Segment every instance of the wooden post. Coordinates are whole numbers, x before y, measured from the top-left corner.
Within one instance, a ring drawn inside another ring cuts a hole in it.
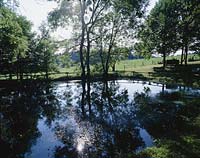
[[[66,72],[67,76],[68,79],[69,76],[69,72]]]

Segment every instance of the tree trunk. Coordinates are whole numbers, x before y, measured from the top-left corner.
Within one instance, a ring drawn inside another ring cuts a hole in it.
[[[81,36],[80,51],[80,59],[82,72],[81,75],[82,80],[85,80],[85,67],[84,63],[83,50],[85,38],[84,39],[85,33],[85,24],[84,20],[85,8],[85,1],[83,0],[83,4],[81,0],[80,0],[81,12],[81,20],[82,28],[81,32],[82,30]]]
[[[13,74],[12,68],[13,66],[10,62],[9,67],[9,80],[12,80],[12,72]]]
[[[115,62],[112,66],[112,71],[115,72]]]
[[[19,80],[19,68],[17,63],[17,69],[16,73],[17,77],[17,80]]]
[[[91,29],[87,30],[87,48],[86,59],[87,73],[87,77],[89,80],[90,76],[90,30]]]
[[[165,88],[164,86],[166,85],[162,84],[162,94],[164,94],[164,89],[165,91],[164,87]]]
[[[105,68],[106,72],[105,73],[106,77],[108,75],[109,65],[110,64],[111,52],[113,47],[113,43],[114,44],[117,33],[119,30],[119,28],[116,28],[115,30],[116,25],[116,21],[113,21],[113,24],[111,36],[110,40],[109,47],[107,55],[106,63]]]
[[[22,73],[20,69],[20,81],[24,80],[23,79],[23,71]]]
[[[101,37],[101,41],[100,45],[101,43],[100,50],[100,57],[103,71],[103,75],[105,71],[105,66],[103,54],[103,42]]]
[[[163,55],[163,67],[165,70],[166,64],[166,54],[164,50]]]
[[[21,57],[19,53],[18,55],[17,58],[17,80],[19,78],[21,82],[23,79],[23,62]]]
[[[8,68],[9,76],[9,80],[12,80],[12,75],[13,71],[12,68],[13,70],[12,57],[9,57],[8,64]]]
[[[189,27],[188,29],[189,25],[187,22],[184,26],[184,34],[183,38],[185,50],[185,55],[184,59],[185,61],[185,65],[187,65],[188,51],[188,40],[189,36],[188,38],[189,32]]]
[[[184,62],[183,58],[184,60],[184,47],[182,46],[181,61],[181,65],[183,65],[183,60]]]
[[[17,80],[19,79],[19,66],[20,62],[19,59],[19,55],[17,55],[17,60],[16,64],[17,62],[16,68]]]
[[[9,80],[12,80],[12,73],[10,71],[9,76]]]
[[[108,76],[109,66],[109,60],[107,60],[106,63],[104,75],[104,77],[107,77]]]
[[[48,73],[48,71],[45,72],[46,79],[48,79],[49,78]]]
[[[187,60],[188,56],[188,42],[186,42],[185,47],[185,65],[187,65],[187,62],[188,58]]]
[[[106,78],[108,76],[109,66],[111,55],[112,45],[110,44],[108,51],[107,55],[108,54],[107,56],[105,68],[105,71],[104,74]]]

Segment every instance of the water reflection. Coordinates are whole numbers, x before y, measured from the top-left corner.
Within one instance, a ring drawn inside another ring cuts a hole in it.
[[[134,97],[135,101],[136,112],[137,116],[140,121],[141,127],[145,128],[155,141],[155,147],[149,149],[143,152],[149,156],[143,156],[146,157],[150,156],[152,157],[156,157],[156,155],[160,155],[162,157],[185,157],[190,158],[199,157],[200,153],[200,124],[199,120],[200,116],[200,100],[198,92],[194,93],[183,91],[175,91],[169,92],[165,91],[160,93],[153,97],[150,94],[150,90],[146,89],[143,93],[135,93]]]
[[[78,155],[84,157],[105,157],[126,156],[134,153],[138,148],[145,147],[145,144],[143,140],[140,135],[140,129],[138,126],[138,121],[136,121],[134,109],[132,105],[132,101],[128,99],[129,97],[127,89],[119,90],[120,86],[118,82],[113,81],[111,82],[81,83],[81,86],[77,86],[76,95],[74,98],[77,98],[77,107],[71,107],[69,116],[64,116],[68,120],[63,124],[57,124],[55,133],[56,133],[60,141],[62,141],[64,145],[63,147],[57,147],[55,152],[56,157],[72,157]]]
[[[50,89],[48,84],[25,84],[23,85],[19,85],[4,89],[1,89],[0,93],[1,93],[0,103],[1,105],[1,142],[3,149],[1,149],[4,155],[7,155],[7,157],[24,157],[25,153],[30,152],[31,147],[36,143],[36,139],[42,135],[37,127],[38,121],[41,117],[46,117],[46,124],[50,126],[51,123],[54,119],[58,110],[59,105],[56,101],[56,99],[54,95]]]
[[[1,143],[3,146],[4,155],[8,157],[30,157],[34,158],[56,157],[60,158],[67,157],[71,158],[78,157],[91,158],[98,157],[112,158],[115,157],[156,157],[157,152],[164,151],[165,157],[169,157],[173,155],[177,157],[198,157],[200,144],[199,141],[200,126],[199,120],[200,109],[199,90],[195,91],[191,89],[177,88],[162,85],[158,85],[139,83],[135,83],[128,81],[100,81],[98,82],[91,82],[45,83],[27,83],[19,86],[5,87],[0,88],[1,102]]]

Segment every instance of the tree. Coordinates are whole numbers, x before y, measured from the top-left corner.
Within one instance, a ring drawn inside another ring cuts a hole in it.
[[[19,16],[17,18],[18,23],[20,26],[22,30],[23,36],[25,36],[27,41],[27,49],[22,54],[22,52],[17,55],[17,61],[15,62],[17,78],[18,79],[20,75],[20,80],[24,79],[23,78],[23,73],[27,73],[31,70],[28,69],[28,65],[30,64],[30,61],[27,60],[27,57],[29,53],[31,46],[32,43],[31,42],[34,35],[31,30],[32,26],[32,23],[25,18],[27,17]]]
[[[147,59],[150,59],[152,54],[152,52],[150,52],[154,49],[151,47],[153,47],[150,42],[151,41],[149,41],[145,38],[141,39],[145,41],[136,42],[134,45],[134,49],[136,54],[143,57]]]
[[[48,28],[47,28],[45,24],[42,24],[40,28],[41,34],[38,38],[36,45],[35,52],[37,53],[36,57],[37,57],[37,65],[39,71],[41,72],[45,72],[46,79],[50,78],[49,77],[49,72],[53,70],[55,70],[55,54],[54,54],[56,50],[56,45],[52,38],[50,37]]]
[[[131,22],[135,22],[137,17],[141,17],[145,5],[147,1],[142,0],[126,1],[122,2],[118,0],[90,0],[68,1],[64,0],[60,2],[59,8],[55,10],[49,14],[49,22],[54,26],[58,26],[63,25],[67,23],[73,23],[76,28],[78,27],[79,32],[77,34],[77,42],[79,46],[80,59],[82,72],[82,78],[85,78],[85,67],[87,70],[87,76],[90,76],[90,53],[92,45],[96,39],[93,37],[97,30],[96,28],[99,27],[100,22],[104,17],[107,13],[111,12],[115,13],[119,12],[120,15],[125,15],[122,17],[129,17]],[[110,53],[115,42],[115,38],[112,38],[118,34],[116,34],[115,29],[119,31],[119,29],[116,29],[117,20],[116,16],[115,18],[110,18],[112,24],[115,20],[115,23],[113,30],[111,34],[112,37],[108,51],[110,55]],[[110,56],[109,54],[105,63],[105,72],[107,72],[110,60]],[[86,52],[84,55],[84,51]],[[101,23],[104,24],[106,23]]]
[[[0,24],[0,33],[1,31],[0,38],[0,51],[1,69],[1,73],[9,73],[10,75],[10,79],[12,79],[12,74],[16,72],[15,71],[13,64],[17,61],[19,55],[20,56],[24,56],[26,51],[27,51],[28,47],[27,37],[24,35],[22,26],[21,25],[20,21],[20,17],[17,17],[17,15],[9,9],[5,7],[1,7],[0,10],[0,19],[1,17]]]
[[[180,39],[179,43],[182,50],[181,61],[181,65],[185,60],[185,65],[187,65],[188,52],[190,48],[190,47],[194,50],[198,49],[199,41],[199,35],[200,23],[199,19],[200,13],[200,4],[198,0],[189,0],[191,1],[183,0],[178,0],[176,4],[176,10],[178,14],[179,19],[178,28],[178,34]]]
[[[47,79],[48,77],[48,72],[54,69],[54,52],[56,47],[53,41],[50,37],[49,32],[47,26],[42,25],[41,30],[41,35],[36,36],[36,34],[31,31],[32,24],[24,17],[16,14],[14,10],[10,5],[11,1],[0,1],[0,33],[1,31],[0,38],[0,65],[1,71],[0,73],[5,74],[9,74],[10,79],[12,79],[12,75],[16,73],[17,79],[23,80],[23,74],[26,73],[31,73],[45,72]],[[11,5],[17,6],[17,4],[13,0]]]
[[[57,55],[56,58],[56,62],[58,66],[62,68],[67,68],[65,67],[69,68],[71,66],[72,62],[70,58],[70,54],[68,53],[62,53],[64,54]]]
[[[178,17],[176,12],[174,9],[174,5],[173,0],[160,0],[151,11],[150,14],[145,22],[145,26],[139,34],[139,37],[141,41],[136,45],[136,49],[140,48],[142,53],[142,54],[146,54],[150,53],[151,54],[157,52],[163,56],[163,66],[165,69],[166,63],[166,57],[169,53],[174,52],[176,52],[178,48],[177,43],[177,27]],[[150,55],[145,55],[148,56]]]
[[[53,66],[54,60],[53,62],[54,58],[54,54],[53,56],[54,51],[54,47],[51,40],[49,39],[43,39],[39,44],[37,48],[39,50],[40,54],[40,70],[41,72],[45,72],[46,78],[46,79],[50,78],[48,77],[49,71],[54,70],[54,64]]]
[[[128,1],[123,2],[119,1],[112,1],[112,5],[113,7],[112,9],[108,9],[106,13],[103,16],[101,21],[99,22],[97,34],[98,38],[97,42],[96,42],[99,49],[102,66],[105,78],[108,74],[109,67],[115,63],[117,54],[116,56],[117,51],[119,53],[122,51],[119,51],[115,48],[118,48],[121,42],[126,41],[126,44],[130,42],[130,37],[133,38],[134,29],[135,29],[137,25],[139,20],[142,16],[144,12],[147,0],[146,2],[142,1],[134,1],[135,3]],[[127,44],[124,47],[130,46]],[[117,55],[120,56],[120,54]]]
[[[82,78],[85,78],[86,74],[85,73],[85,67],[87,70],[87,75],[89,79],[90,73],[90,54],[91,40],[90,36],[94,28],[95,23],[99,20],[100,15],[104,10],[107,7],[109,0],[86,0],[68,1],[64,0],[60,2],[59,8],[50,13],[49,18],[50,23],[57,27],[57,26],[65,24],[65,22],[70,23],[68,22],[73,22],[74,27],[78,27],[78,30],[81,30],[77,33],[78,39],[75,41],[78,41],[79,47],[80,58],[82,73]],[[86,54],[84,56],[84,52],[85,50]]]
[[[111,56],[112,50],[116,43],[117,36],[120,32],[120,27],[121,25],[119,21],[120,21],[120,15],[119,17],[116,13],[116,16],[113,12],[109,13],[104,17],[105,19],[103,23],[103,24],[100,25],[99,32],[99,41],[97,41],[97,42],[99,46],[100,55],[102,67],[103,69],[103,73],[105,77],[108,75],[109,65],[110,67]]]
[[[115,67],[117,62],[119,62],[121,60],[127,59],[127,58],[130,53],[130,48],[124,47],[116,47],[113,49],[113,53],[111,59],[110,64],[112,68],[112,71],[115,71]]]
[[[165,68],[165,64],[166,56],[170,53],[175,53],[178,49],[182,49],[181,64],[185,61],[185,65],[187,65],[188,52],[190,48],[197,51],[199,43],[199,28],[200,22],[198,17],[200,16],[200,5],[198,0],[193,0],[189,1],[185,0],[160,0],[155,6],[150,13],[150,14],[145,21],[144,26],[141,30],[139,34],[139,42],[135,45],[136,50],[141,52],[142,55],[146,56],[150,56],[150,54],[157,52],[163,55],[163,65]]]

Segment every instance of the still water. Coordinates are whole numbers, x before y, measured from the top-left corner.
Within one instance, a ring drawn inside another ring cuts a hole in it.
[[[83,83],[79,81],[44,83],[29,83],[13,86],[5,85],[0,87],[0,101],[1,109],[0,113],[1,123],[1,152],[4,158],[68,158],[74,158],[78,157],[82,158],[121,158],[129,158],[140,157],[144,158],[155,157],[185,157],[198,158],[200,155],[200,90],[187,87],[170,86],[153,83],[146,83],[138,81],[120,80],[115,81]]]

